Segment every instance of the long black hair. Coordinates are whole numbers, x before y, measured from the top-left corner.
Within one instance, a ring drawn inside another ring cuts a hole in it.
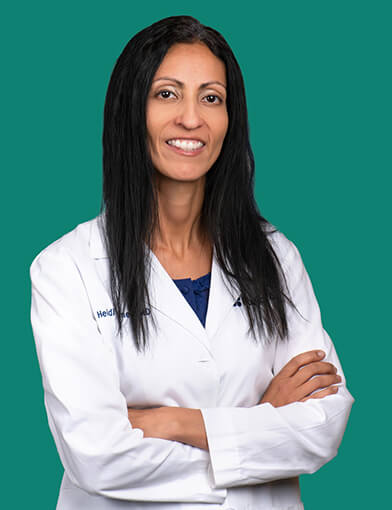
[[[141,352],[148,343],[148,325],[151,319],[144,310],[149,307],[148,282],[150,272],[148,251],[157,222],[157,194],[154,183],[154,169],[147,146],[146,103],[152,80],[167,51],[173,44],[202,42],[225,64],[227,84],[227,108],[229,120],[228,130],[219,156],[206,175],[205,191],[201,214],[201,223],[215,248],[217,259],[229,282],[239,288],[249,321],[249,330],[256,340],[256,328],[263,338],[286,338],[288,329],[285,306],[287,300],[285,279],[278,259],[268,239],[269,223],[260,215],[254,196],[254,159],[250,143],[244,83],[239,66],[229,46],[220,33],[189,16],[174,16],[163,19],[140,31],[128,42],[117,61],[111,76],[105,101],[103,139],[103,196],[101,216],[110,266],[112,299],[120,331],[126,311],[130,321],[136,347]]]

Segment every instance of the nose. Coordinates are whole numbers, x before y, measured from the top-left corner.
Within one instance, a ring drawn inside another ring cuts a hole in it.
[[[179,110],[177,116],[175,120],[177,125],[181,125],[186,129],[195,129],[199,127],[203,124],[203,121],[200,114],[200,107],[196,100],[189,98],[183,100],[179,106]]]

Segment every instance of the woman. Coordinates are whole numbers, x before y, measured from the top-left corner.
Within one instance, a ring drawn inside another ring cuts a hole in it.
[[[313,472],[336,455],[353,401],[332,343],[322,327],[318,306],[297,248],[260,216],[253,195],[254,160],[249,142],[244,85],[239,67],[223,36],[187,15],[164,19],[141,31],[128,43],[115,65],[106,96],[103,139],[104,159],[103,211],[97,219],[83,224],[45,249],[32,264],[32,322],[43,380],[49,424],[65,470],[57,508],[61,510],[82,509],[302,509],[297,475]]]

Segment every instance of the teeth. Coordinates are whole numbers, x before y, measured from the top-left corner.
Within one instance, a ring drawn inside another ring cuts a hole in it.
[[[204,145],[202,142],[198,141],[181,140],[177,139],[172,139],[174,140],[168,140],[168,142],[167,143],[183,150],[188,151],[196,150]]]

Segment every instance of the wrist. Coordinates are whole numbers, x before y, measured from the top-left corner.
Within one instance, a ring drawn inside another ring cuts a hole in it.
[[[176,413],[173,425],[173,440],[203,449],[208,450],[208,446],[204,421],[200,409],[180,408],[176,408]]]

